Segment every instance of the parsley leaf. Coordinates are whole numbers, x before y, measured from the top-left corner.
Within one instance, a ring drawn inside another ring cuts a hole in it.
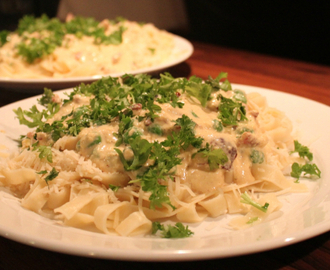
[[[221,99],[221,102],[219,106],[219,113],[218,117],[222,122],[224,126],[229,126],[238,125],[238,121],[239,122],[247,120],[245,108],[242,104],[241,102],[236,102],[232,99],[228,98],[223,97],[225,96],[220,95]]]
[[[59,172],[53,167],[51,171],[49,173],[45,178],[46,183],[48,186],[48,182],[53,180],[58,176]],[[46,170],[42,170],[44,171],[37,172],[37,174],[40,174],[44,175],[48,173],[48,171]]]
[[[208,76],[208,80],[205,81],[205,83],[210,85],[211,86],[212,86],[213,91],[217,91],[221,89],[222,90],[228,92],[226,91],[232,90],[231,84],[230,83],[227,79],[228,73],[224,72],[222,72],[214,79],[210,76]],[[226,79],[221,83],[220,81],[223,79]]]
[[[246,191],[245,193],[241,194],[241,198],[240,202],[246,204],[248,204],[258,209],[263,212],[267,212],[268,206],[269,208],[269,203],[266,203],[262,206],[258,203],[251,199],[251,198]]]
[[[310,176],[315,175],[319,177],[320,179],[321,175],[321,172],[319,168],[318,168],[316,164],[312,164],[306,163],[308,164],[301,165],[296,162],[292,164],[291,169],[292,167],[291,175],[292,177],[297,178],[297,182],[299,179],[303,172],[304,173],[303,176],[310,175]]]
[[[166,141],[162,142],[164,146],[169,146],[173,145],[178,146],[182,149],[185,150],[191,145],[196,148],[198,148],[202,145],[203,138],[195,136],[194,127],[195,129],[196,124],[195,122],[191,120],[188,116],[184,115],[182,115],[182,117],[177,119],[175,122],[179,129],[179,133],[173,132],[172,135],[168,136]]]
[[[39,157],[42,161],[42,159],[46,159],[49,163],[52,163],[52,151],[50,146],[40,145],[38,145],[38,142],[37,142],[32,145],[33,147],[32,151],[38,151],[39,153]]]
[[[219,120],[215,119],[214,121],[213,119],[213,127],[216,131],[221,132],[223,130],[223,126],[221,122]]]
[[[189,237],[194,234],[188,227],[189,226],[184,226],[181,222],[177,222],[174,226],[169,224],[169,225],[166,226],[156,221],[152,223],[152,234],[156,234],[159,230],[161,233],[161,237],[166,238],[184,238]]]
[[[148,160],[152,145],[152,144],[147,141],[148,140],[142,139],[139,135],[138,137],[129,139],[129,144],[134,154],[134,156],[133,160],[126,160],[121,150],[117,148],[113,148],[118,154],[122,163],[123,163],[124,167],[126,171],[130,171],[139,169],[144,163]]]
[[[109,184],[109,188],[115,192],[117,192],[119,190],[120,186],[116,186],[111,184]]]
[[[294,149],[295,147],[294,151],[291,151],[291,154],[296,152],[298,153],[300,157],[305,158],[303,157],[307,157],[308,160],[311,161],[313,160],[313,155],[310,151],[308,147],[304,146],[301,144],[296,140],[294,142]]]
[[[48,105],[48,104],[52,103],[52,99],[54,95],[51,89],[45,88],[44,89],[44,93],[40,99],[38,100],[39,104],[43,105],[44,106]]]
[[[6,43],[8,42],[8,36],[10,33],[10,32],[6,30],[2,30],[1,32],[0,30],[0,47],[1,47]]]
[[[203,158],[207,158],[210,169],[211,170],[213,170],[219,168],[219,165],[224,165],[228,160],[228,158],[225,152],[221,148],[215,149],[210,149],[209,144],[207,143],[205,148],[200,149],[199,151],[194,154],[193,154],[192,158],[193,158],[197,155],[201,155]]]
[[[185,90],[187,94],[194,97],[199,100],[202,106],[205,107],[208,100],[209,100],[211,92],[212,92],[212,87],[208,84],[203,84],[201,78],[195,77],[197,76],[192,76],[189,81],[185,87]]]

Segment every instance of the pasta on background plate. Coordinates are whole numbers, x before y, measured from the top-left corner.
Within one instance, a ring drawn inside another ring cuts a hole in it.
[[[298,181],[302,174],[309,177],[320,177],[320,171],[312,161],[312,153],[291,136],[292,124],[283,112],[268,106],[265,98],[257,93],[247,93],[238,89],[233,89],[227,78],[227,73],[222,72],[214,79],[210,77],[205,81],[195,76],[188,78],[174,78],[168,73],[161,74],[159,80],[143,74],[133,76],[128,74],[120,78],[106,77],[89,85],[81,85],[73,89],[63,100],[49,89],[38,100],[39,104],[28,110],[17,108],[15,112],[20,123],[33,129],[21,138],[21,148],[0,163],[0,183],[20,198],[23,207],[68,226],[109,234],[124,236],[145,235],[158,230],[167,230],[160,222],[177,220],[175,229],[186,232],[172,237],[185,237],[193,233],[181,223],[199,223],[208,217],[214,218],[227,214],[242,214],[240,218],[232,219],[230,226],[236,229],[262,222],[273,212],[281,209],[281,203],[277,197],[277,193],[298,192],[307,192],[306,186]]]
[[[21,79],[69,78],[131,72],[140,69],[152,67],[162,64],[171,59],[174,46],[174,35],[164,30],[160,30],[150,23],[143,24],[120,18],[113,21],[106,19],[100,22],[92,18],[76,17],[69,14],[65,23],[60,22],[57,18],[50,19],[45,15],[39,18],[31,16],[26,16],[21,19],[16,32],[0,31],[0,78]]]

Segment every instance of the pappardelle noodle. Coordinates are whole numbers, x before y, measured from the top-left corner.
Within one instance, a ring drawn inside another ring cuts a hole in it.
[[[213,218],[226,214],[242,214],[229,222],[233,229],[239,229],[259,223],[282,207],[277,195],[290,192],[307,192],[307,187],[299,180],[303,177],[315,179],[322,175],[319,169],[313,162],[313,155],[307,148],[292,137],[292,124],[283,112],[268,106],[265,98],[257,93],[249,93],[233,88],[227,77],[227,73],[221,72],[214,80],[210,75],[206,81],[194,76],[188,78],[175,78],[169,73],[162,73],[159,80],[143,74],[133,76],[128,74],[120,78],[106,77],[89,85],[82,84],[74,89],[63,100],[48,88],[30,111],[17,108],[15,112],[20,123],[33,129],[27,134],[22,136],[20,149],[1,163],[0,172],[0,182],[20,198],[23,207],[68,226],[109,234],[124,236],[143,235],[155,233],[165,237],[186,237],[194,234],[185,224],[202,222],[207,217]],[[164,226],[164,220],[177,220],[174,226]]]
[[[0,77],[15,79],[67,78],[132,72],[139,69],[148,68],[156,66],[172,60],[174,45],[174,35],[166,31],[158,29],[151,23],[144,24],[120,18],[113,20],[106,19],[100,22],[94,19],[68,14],[66,21],[62,23],[58,18],[49,19],[45,14],[39,18],[29,15],[24,16],[19,22],[16,32],[10,32],[5,30],[0,32]]]

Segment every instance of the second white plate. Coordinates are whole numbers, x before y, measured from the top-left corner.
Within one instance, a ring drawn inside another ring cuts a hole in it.
[[[79,77],[65,78],[57,78],[35,79],[20,79],[0,78],[0,87],[13,89],[13,90],[21,92],[34,93],[42,93],[44,88],[57,89],[63,89],[76,86],[82,83],[90,83],[99,79],[106,76],[118,77],[124,75],[125,73],[134,74],[146,73],[149,74],[155,74],[168,68],[178,64],[184,61],[189,58],[192,54],[194,50],[193,46],[190,41],[180,36],[174,35],[174,39],[175,45],[171,55],[167,61],[161,64],[147,68],[139,69],[133,71],[129,71],[104,75],[90,76]]]

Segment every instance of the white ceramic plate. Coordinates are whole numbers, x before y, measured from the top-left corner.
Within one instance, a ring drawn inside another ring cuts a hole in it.
[[[191,230],[195,233],[193,237],[184,239],[164,239],[152,237],[118,237],[83,231],[78,229],[61,226],[21,207],[17,199],[4,191],[0,191],[0,235],[25,244],[53,251],[82,256],[111,259],[147,261],[174,261],[219,258],[255,253],[289,245],[318,235],[330,229],[330,174],[329,170],[330,152],[330,126],[324,122],[330,118],[330,107],[296,96],[261,88],[241,85],[233,85],[237,88],[249,92],[256,91],[261,93],[267,97],[269,105],[285,112],[293,122],[295,129],[301,131],[300,142],[309,146],[314,154],[314,161],[322,171],[322,178],[316,181],[302,180],[310,189],[310,193],[286,195],[280,198],[284,205],[281,211],[273,215],[271,219],[266,222],[241,231],[230,230],[226,225],[232,216],[227,215],[214,219],[210,218],[200,224],[189,225]],[[1,144],[8,146],[8,152],[17,146],[11,141],[27,131],[24,127],[20,127],[14,117],[13,109],[20,106],[24,109],[30,108],[37,98],[31,98],[0,108],[0,140]]]
[[[194,49],[192,44],[186,39],[176,35],[174,37],[175,45],[169,60],[161,64],[151,67],[136,70],[132,71],[128,71],[119,73],[113,73],[105,75],[87,76],[83,77],[61,78],[32,79],[20,79],[0,78],[0,87],[6,88],[10,88],[14,90],[22,92],[43,93],[43,89],[46,87],[52,89],[63,89],[76,86],[83,82],[84,83],[90,83],[101,78],[101,77],[106,76],[118,77],[126,73],[133,74],[138,74],[142,73],[155,74],[168,68],[178,64],[184,61],[189,58],[192,54]]]

